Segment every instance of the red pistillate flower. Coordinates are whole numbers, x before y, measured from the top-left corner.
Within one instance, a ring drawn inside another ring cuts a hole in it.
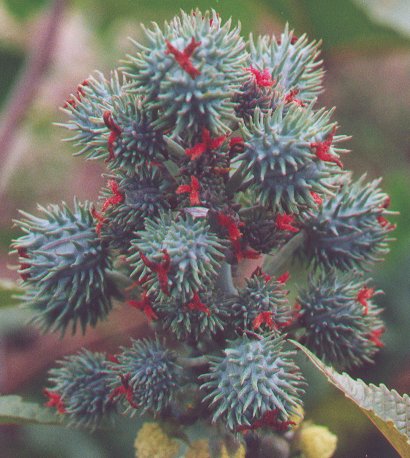
[[[296,303],[295,302],[293,309],[291,318],[285,322],[281,323],[278,323],[277,326],[281,328],[290,326],[291,325],[299,318],[300,314],[301,307],[300,304]]]
[[[124,377],[124,375],[120,375],[122,385],[118,387],[115,388],[111,393],[109,397],[109,398],[111,402],[115,402],[117,398],[124,395],[129,404],[134,408],[137,409],[139,408],[138,404],[135,403],[133,399],[133,393],[132,389],[129,384],[130,374],[126,374]]]
[[[374,294],[374,290],[373,288],[363,287],[358,293],[356,299],[364,308],[364,313],[362,314],[367,315],[368,313],[368,308],[369,306],[367,300],[372,298]]]
[[[270,329],[276,328],[275,324],[273,320],[273,312],[269,311],[265,311],[258,314],[253,321],[252,324],[253,329],[256,330],[260,328],[262,324],[266,324]]]
[[[199,198],[200,185],[199,181],[195,176],[191,176],[191,184],[189,185],[181,185],[176,189],[176,193],[178,194],[189,193],[190,203],[192,205],[201,205],[200,196]]]
[[[385,228],[388,230],[394,230],[396,227],[396,225],[389,222],[384,216],[380,215],[377,218],[377,220],[381,227]]]
[[[117,356],[113,354],[109,354],[107,355],[107,359],[110,363],[111,362],[115,364],[119,364],[119,361]]]
[[[228,231],[228,236],[231,241],[239,240],[242,236],[242,234],[239,228],[239,226],[243,225],[243,223],[239,223],[237,224],[233,218],[221,212],[217,214],[217,218],[218,224],[224,228]]]
[[[286,214],[279,214],[276,216],[275,223],[277,228],[282,231],[299,232],[299,229],[292,225],[294,222],[294,216]]]
[[[231,243],[234,250],[234,252],[238,262],[239,262],[244,259],[259,259],[260,255],[260,253],[256,251],[248,249],[243,248],[240,238],[236,240],[232,240]]]
[[[333,141],[334,135],[336,131],[336,125],[332,130],[332,132],[328,135],[327,139],[321,142],[314,142],[310,144],[310,147],[316,150],[316,155],[320,160],[330,162],[336,163],[340,168],[343,168],[343,164],[338,158],[333,155],[329,153],[329,150]]]
[[[153,272],[157,274],[161,290],[167,295],[169,295],[168,280],[168,273],[170,265],[170,257],[166,249],[162,250],[163,256],[163,261],[159,263],[149,260],[141,251],[140,254],[141,259],[146,266]]]
[[[200,46],[202,42],[196,42],[192,36],[191,42],[185,47],[183,51],[180,51],[173,46],[167,39],[166,41],[167,49],[166,54],[172,54],[175,58],[176,62],[180,65],[182,69],[190,75],[193,80],[200,75],[200,71],[196,68],[195,68],[190,59],[196,48]]]
[[[111,132],[108,141],[108,146],[109,156],[106,160],[106,163],[115,158],[114,143],[121,134],[122,133],[121,129],[115,122],[112,117],[112,113],[108,110],[103,113],[103,119],[106,126]]]
[[[256,84],[261,87],[271,87],[275,82],[272,78],[271,74],[267,68],[262,71],[259,70],[255,68],[251,65],[248,69],[247,67],[246,70],[252,73],[254,77]]]
[[[290,277],[290,274],[287,270],[286,272],[279,276],[277,279],[278,282],[284,284],[288,281]]]
[[[244,140],[242,137],[238,136],[237,137],[233,137],[231,138],[229,143],[230,153],[231,155],[235,154],[239,154],[243,152],[244,148]]]
[[[225,141],[227,137],[226,135],[222,136],[212,139],[210,133],[208,129],[204,128],[202,131],[202,142],[197,143],[191,148],[186,149],[185,152],[190,158],[192,160],[198,159],[204,152],[213,150],[219,148]]]
[[[149,322],[150,321],[158,319],[158,317],[153,309],[151,305],[151,302],[148,295],[146,291],[144,291],[142,295],[142,299],[139,301],[133,300],[129,300],[128,303],[131,306],[139,310],[143,311]]]
[[[102,225],[107,221],[106,218],[93,207],[91,210],[91,214],[97,221],[96,227],[96,231],[98,235],[102,235],[101,234]]]
[[[301,107],[303,107],[307,105],[301,101],[302,100],[296,98],[296,96],[300,91],[297,89],[291,89],[288,94],[285,95],[285,100],[284,98],[285,103],[294,103]]]
[[[47,389],[43,389],[44,395],[48,396],[48,400],[44,405],[48,407],[55,407],[57,411],[57,412],[62,414],[66,413],[66,409],[61,398],[61,395],[56,392],[51,391]]]
[[[390,196],[387,196],[384,203],[383,202],[382,208],[386,208],[385,209],[389,207],[391,202],[391,200]]]
[[[205,304],[201,302],[198,292],[196,292],[193,297],[191,301],[187,304],[186,304],[189,309],[191,310],[195,310],[206,313],[209,317],[211,313],[209,309]]]
[[[265,282],[266,283],[271,280],[272,277],[264,272],[263,272],[261,267],[259,266],[252,272],[251,277],[258,276],[263,278]]]
[[[322,205],[323,201],[323,199],[315,192],[311,191],[310,193],[313,199],[317,205]]]
[[[27,259],[29,259],[26,248],[20,247],[16,247],[19,257]],[[20,262],[20,269],[18,270],[24,270],[30,268],[31,265],[28,263]],[[30,277],[30,274],[28,273],[19,273],[20,277],[25,281]]]
[[[75,109],[77,105],[77,101],[81,101],[81,97],[85,96],[85,93],[83,87],[89,85],[89,81],[85,80],[80,84],[79,84],[77,88],[77,92],[75,98],[71,97],[67,99],[64,105],[64,108],[69,108],[67,107],[71,106]]]
[[[298,37],[294,35],[291,37],[290,44],[295,44],[297,42],[298,38]],[[276,40],[277,44],[279,44],[280,45],[282,41],[281,38],[279,38]]]
[[[380,338],[383,334],[385,330],[384,326],[371,332],[369,336],[369,340],[375,344],[375,345],[380,348],[385,346],[384,345]]]
[[[108,186],[111,190],[113,194],[114,195],[110,197],[105,200],[102,206],[102,212],[106,211],[108,207],[117,205],[122,202],[123,202],[124,198],[124,194],[119,191],[119,187],[117,181],[110,179],[107,184]]]
[[[282,421],[278,420],[279,409],[275,409],[270,411],[265,412],[260,420],[256,420],[250,425],[242,425],[237,428],[237,432],[245,432],[258,429],[264,427],[269,427],[277,431],[284,431],[288,430],[290,425],[295,425],[295,422],[291,421]]]

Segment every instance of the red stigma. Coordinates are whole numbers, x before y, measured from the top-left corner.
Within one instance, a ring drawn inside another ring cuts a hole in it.
[[[130,374],[128,374],[124,376],[120,374],[121,382],[121,386],[115,388],[111,393],[109,397],[110,401],[113,402],[117,400],[115,399],[121,396],[125,396],[125,397],[128,402],[133,408],[137,409],[139,408],[138,404],[135,403],[133,399],[133,393],[132,389],[129,384]]]
[[[251,277],[262,277],[265,282],[266,283],[270,281],[272,277],[264,272],[263,272],[261,267],[259,266],[252,272]]]
[[[390,196],[387,196],[384,203],[383,202],[382,208],[383,208],[387,209],[390,205],[391,204],[391,200]]]
[[[47,389],[44,389],[44,393],[48,398],[48,400],[44,405],[48,407],[55,407],[57,411],[57,412],[62,414],[66,413],[66,409],[64,405],[62,400],[61,395],[56,392],[51,391]]]
[[[369,306],[367,300],[371,299],[372,298],[374,294],[374,290],[373,288],[363,287],[358,293],[356,297],[356,299],[364,308],[364,315],[367,315]]]
[[[187,304],[186,304],[189,309],[192,310],[196,310],[205,313],[206,313],[209,317],[211,313],[209,309],[205,304],[201,302],[198,292],[196,292],[193,297],[191,301]]]
[[[284,98],[285,103],[292,103],[292,102],[301,107],[303,107],[307,105],[301,101],[302,100],[296,98],[296,96],[300,91],[297,89],[291,89],[289,93],[285,95],[285,100]]]
[[[75,97],[71,97],[67,99],[63,107],[65,108],[69,108],[69,106],[76,108],[77,106],[77,101],[81,101],[81,97],[85,96],[86,95],[84,90],[83,87],[89,85],[89,82],[85,79],[82,83],[77,86],[77,91]]]
[[[27,249],[23,247],[16,247],[19,257],[26,259],[29,259],[29,255],[27,253]],[[20,271],[30,268],[32,266],[28,263],[25,263],[20,261]],[[21,279],[25,281],[29,278],[30,278],[30,274],[29,273],[25,273],[19,272]]]
[[[249,249],[244,248],[241,239],[236,239],[238,240],[232,240],[231,243],[234,250],[234,252],[238,262],[245,259],[259,259],[261,254],[259,252]]]
[[[323,199],[316,193],[312,191],[310,193],[315,203],[320,206],[321,204],[322,206],[323,200]]]
[[[287,327],[291,325],[299,318],[300,314],[301,307],[300,304],[296,303],[295,302],[293,309],[291,318],[285,322],[281,323],[278,323],[278,327],[283,328],[283,327]]]
[[[110,179],[107,184],[111,191],[112,191],[113,195],[105,200],[102,206],[102,212],[105,212],[108,208],[108,207],[117,205],[122,202],[123,202],[124,198],[124,194],[119,191],[119,187],[117,181]]]
[[[281,231],[286,231],[295,232],[293,233],[299,232],[299,229],[292,225],[294,222],[294,216],[286,214],[279,214],[276,216],[275,223],[277,228]]]
[[[243,225],[243,223],[239,223],[237,224],[233,218],[221,212],[217,214],[217,220],[219,225],[227,230],[229,239],[232,241],[239,240],[242,236],[242,234],[239,228],[239,226]]]
[[[109,354],[107,355],[107,359],[110,363],[111,362],[115,364],[119,364],[120,362],[117,357],[117,356],[113,354]]]
[[[273,312],[271,311],[266,311],[259,313],[253,321],[252,324],[253,329],[256,330],[263,324],[265,324],[271,329],[276,328],[275,324],[273,320]]]
[[[275,82],[272,78],[271,74],[267,68],[262,71],[259,70],[255,68],[251,65],[248,69],[247,67],[246,70],[252,73],[254,77],[254,79],[256,83],[259,87],[271,87]]]
[[[158,317],[152,307],[151,302],[148,295],[146,291],[144,291],[142,295],[142,299],[139,301],[133,300],[129,300],[127,303],[131,306],[139,310],[143,311],[149,322],[150,322],[159,318]]]
[[[374,345],[380,348],[385,346],[384,345],[383,343],[380,339],[380,338],[383,334],[385,330],[384,326],[380,328],[375,330],[371,332],[369,336],[369,340],[374,343]]]
[[[225,141],[227,137],[226,135],[218,137],[213,139],[211,138],[209,130],[204,128],[202,131],[202,142],[197,143],[191,148],[186,149],[185,151],[187,155],[192,160],[198,159],[204,152],[213,150],[219,148]]]
[[[284,284],[288,281],[290,277],[290,273],[287,271],[277,278],[277,281],[280,283]]]
[[[254,421],[251,425],[243,425],[238,427],[236,431],[239,432],[244,432],[258,429],[264,427],[269,427],[275,430],[280,431],[284,431],[288,430],[290,425],[295,425],[295,422],[289,421],[282,421],[278,420],[279,409],[275,409],[270,411],[265,412],[262,417],[258,420]]]
[[[294,35],[293,35],[290,40],[290,44],[294,44],[298,41],[298,37]],[[279,46],[282,42],[281,38],[278,38],[276,41]]]
[[[189,185],[181,185],[176,189],[176,193],[179,194],[189,193],[190,203],[192,205],[201,205],[199,194],[200,189],[200,185],[199,181],[195,176],[191,176],[191,184]]]
[[[321,142],[314,142],[310,144],[311,148],[316,150],[316,155],[320,161],[332,162],[336,164],[341,168],[343,168],[342,162],[335,156],[329,153],[329,150],[332,144],[335,132],[336,132],[336,126],[334,126],[330,134],[328,135],[327,139]]]
[[[166,54],[172,54],[177,62],[184,71],[190,75],[193,80],[200,75],[200,71],[196,68],[195,68],[190,59],[196,48],[200,46],[202,42],[196,42],[192,36],[191,42],[185,47],[183,51],[180,51],[173,46],[167,39],[166,42],[167,47]]]
[[[385,228],[390,231],[390,230],[394,230],[396,227],[396,225],[389,222],[384,216],[380,215],[377,218],[378,223],[379,223],[382,228]]]
[[[91,214],[93,217],[93,218],[97,220],[96,231],[98,235],[102,235],[101,234],[102,225],[107,221],[106,218],[93,207],[91,210]]]
[[[170,257],[166,249],[162,250],[163,255],[163,259],[160,263],[149,260],[141,251],[140,254],[141,259],[146,266],[153,272],[157,274],[160,287],[162,291],[167,295],[169,295],[168,280],[168,273],[170,266]]]
[[[119,126],[115,122],[112,117],[112,113],[108,110],[103,113],[103,119],[106,126],[111,132],[108,139],[108,147],[109,155],[105,162],[115,159],[114,144],[117,139],[121,134],[122,132]]]
[[[238,136],[236,137],[232,137],[230,140],[229,146],[230,150],[230,154],[238,154],[243,152],[244,148],[244,140],[242,137]]]

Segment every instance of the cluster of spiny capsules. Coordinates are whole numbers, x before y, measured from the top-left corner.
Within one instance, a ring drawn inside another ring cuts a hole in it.
[[[114,300],[126,302],[144,312],[157,335],[151,340],[135,340],[114,357],[84,351],[68,357],[50,372],[49,403],[73,423],[94,427],[108,414],[124,408],[130,414],[148,414],[187,425],[200,421],[215,422],[234,433],[273,429],[286,431],[301,404],[304,382],[286,338],[298,339],[327,363],[344,369],[371,361],[381,343],[383,327],[373,296],[377,293],[362,276],[368,265],[384,256],[392,225],[386,220],[388,198],[379,188],[379,180],[367,182],[365,176],[353,183],[350,174],[343,171],[338,144],[347,137],[336,134],[337,124],[331,120],[332,111],[315,107],[323,76],[317,43],[294,35],[287,27],[279,37],[265,36],[245,42],[230,21],[223,23],[215,12],[182,13],[161,29],[155,24],[145,31],[146,44],[137,43],[120,72],[114,71],[108,80],[100,72],[84,81],[63,107],[77,152],[89,159],[103,159],[109,171],[99,206],[75,201],[73,210],[65,204],[40,208],[41,216],[25,214],[18,224],[25,233],[13,243],[19,257],[25,303],[34,311],[34,320],[45,330],[87,329],[108,316]],[[289,304],[283,272],[275,272],[287,253],[311,267],[307,285],[299,292],[297,304]],[[265,271],[259,266],[240,288],[237,273],[246,262],[261,266],[264,257],[271,259]]]

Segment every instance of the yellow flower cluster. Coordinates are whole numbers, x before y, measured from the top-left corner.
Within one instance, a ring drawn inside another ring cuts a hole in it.
[[[172,439],[163,431],[158,423],[144,423],[137,435],[134,444],[137,458],[177,458],[179,455],[180,445],[176,440]]]
[[[300,447],[304,457],[307,458],[331,458],[336,450],[337,444],[337,436],[330,432],[327,427],[308,423],[303,425],[300,431]]]
[[[198,440],[192,443],[186,454],[184,458],[211,458],[209,451],[209,442],[205,439],[201,439],[203,440]],[[224,444],[221,450],[220,458],[245,458],[246,451],[243,445],[240,445],[234,454],[230,454]]]

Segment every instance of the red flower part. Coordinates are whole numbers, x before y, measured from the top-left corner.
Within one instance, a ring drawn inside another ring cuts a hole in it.
[[[229,174],[229,173],[231,170],[232,169],[228,167],[226,168],[218,167],[214,167],[213,170],[216,175],[224,175]]]
[[[374,290],[373,288],[363,287],[358,293],[356,299],[364,308],[364,313],[362,314],[367,315],[368,313],[368,304],[367,300],[372,298],[374,294]]]
[[[106,218],[93,207],[91,210],[91,214],[97,221],[96,227],[96,231],[98,235],[102,235],[101,234],[102,225],[107,221]]]
[[[248,71],[252,73],[254,77],[256,84],[261,87],[271,87],[275,82],[272,78],[271,74],[267,68],[262,71],[260,71],[251,65],[250,67],[246,69]]]
[[[168,280],[168,273],[170,265],[170,257],[166,249],[162,250],[163,256],[163,262],[159,263],[152,261],[150,261],[141,251],[140,254],[141,259],[146,266],[153,272],[157,274],[161,290],[167,295],[169,295]]]
[[[290,44],[295,44],[297,42],[298,38],[298,37],[294,35],[291,37]],[[281,38],[278,38],[276,41],[278,45],[280,45],[282,41],[281,42]]]
[[[239,240],[242,236],[242,234],[239,228],[239,226],[240,226],[244,225],[241,222],[237,224],[233,218],[221,212],[217,213],[217,218],[218,224],[224,228],[228,231],[228,236],[231,241]]]
[[[189,309],[191,310],[195,310],[206,313],[209,317],[211,313],[209,309],[206,305],[201,302],[198,292],[196,292],[193,297],[191,301],[187,304],[186,304]]]
[[[369,340],[375,344],[375,345],[380,348],[385,346],[384,345],[380,338],[384,332],[386,328],[382,327],[380,328],[375,330],[371,332],[369,336]]]
[[[299,232],[299,229],[291,225],[294,223],[294,216],[286,214],[279,214],[276,216],[275,223],[277,228],[282,231]]]
[[[264,272],[263,272],[261,267],[259,265],[253,272],[251,275],[251,277],[258,276],[262,277],[266,283],[271,280],[272,277]]]
[[[263,324],[265,324],[271,329],[276,328],[275,324],[273,320],[273,312],[269,311],[265,311],[258,314],[253,321],[252,324],[253,329],[256,330]]]
[[[131,306],[139,310],[143,311],[149,321],[155,320],[159,318],[158,317],[154,311],[151,305],[151,302],[148,295],[146,291],[144,291],[142,295],[142,300],[138,301],[134,300],[129,300],[128,303]]]
[[[327,139],[321,142],[314,142],[310,144],[310,147],[316,150],[316,155],[319,159],[323,161],[336,163],[340,168],[344,168],[342,162],[335,156],[329,153],[329,150],[333,141],[334,135],[336,131],[336,127],[335,125],[331,132],[328,136]]]
[[[290,273],[287,271],[280,276],[277,279],[278,282],[284,284],[288,281],[290,277]]]
[[[212,139],[210,133],[208,129],[204,128],[202,131],[202,142],[198,143],[191,148],[187,148],[185,151],[187,155],[192,160],[198,159],[204,152],[213,150],[219,148],[225,141],[227,137],[226,135],[222,136]]]
[[[199,181],[195,176],[191,176],[191,184],[189,185],[181,185],[176,189],[176,193],[178,194],[189,193],[190,203],[192,205],[201,205],[200,196],[199,198],[200,185]]]
[[[311,191],[310,193],[313,199],[317,205],[322,205],[323,201],[323,199],[315,192]]]
[[[124,395],[129,404],[134,408],[137,409],[139,408],[138,404],[135,403],[133,399],[133,393],[132,389],[129,385],[130,374],[126,374],[125,376],[121,375],[120,376],[122,385],[121,386],[114,389],[111,393],[109,397],[109,398],[111,402],[115,402],[117,398]]]
[[[269,427],[277,431],[284,431],[288,430],[290,425],[295,425],[295,422],[289,421],[282,421],[278,420],[279,409],[275,409],[270,411],[265,412],[261,418],[261,419],[255,421],[250,425],[242,425],[237,428],[237,432],[245,432],[258,429],[264,427]]]
[[[386,208],[385,209],[389,207],[391,202],[391,200],[390,196],[387,196],[384,203],[383,202],[382,208]]]
[[[114,363],[115,364],[119,364],[119,361],[116,355],[112,354],[108,354],[107,356],[107,360],[110,362]]]
[[[77,101],[81,101],[81,97],[86,95],[85,94],[83,87],[89,85],[89,81],[85,80],[80,84],[79,84],[77,88],[77,92],[75,98],[71,97],[72,98],[67,99],[64,105],[64,108],[68,108],[70,105],[74,108],[78,107],[77,106]]]
[[[277,323],[278,327],[282,328],[283,327],[287,327],[291,325],[299,318],[300,314],[301,307],[300,304],[296,303],[295,302],[293,309],[291,318],[287,321],[283,323]]]
[[[238,240],[232,240],[231,243],[234,250],[234,252],[238,262],[239,262],[244,259],[259,259],[260,255],[260,253],[256,251],[248,249],[244,249],[243,247],[240,239],[236,239]]]
[[[285,100],[284,98],[285,103],[294,103],[301,107],[303,107],[307,105],[301,101],[302,100],[296,98],[296,96],[300,91],[297,89],[291,89],[289,93],[285,95]]]
[[[106,160],[106,163],[115,158],[114,145],[115,142],[122,132],[119,126],[115,122],[112,117],[112,113],[108,110],[103,113],[103,119],[106,126],[111,132],[108,141],[108,146],[109,156]]]
[[[381,227],[385,228],[390,231],[390,230],[394,230],[396,227],[396,225],[389,222],[384,216],[380,215],[377,218],[377,220]]]
[[[165,54],[172,54],[177,62],[185,72],[187,72],[191,77],[193,79],[200,75],[200,71],[196,68],[195,68],[190,59],[196,48],[201,45],[201,42],[196,42],[192,36],[191,42],[185,47],[183,51],[180,51],[173,46],[167,39],[166,41],[167,49]]]
[[[16,247],[19,257],[27,259],[29,259],[26,248],[22,247]],[[20,261],[20,271],[30,268],[31,266],[30,264],[26,263]],[[30,274],[28,273],[23,273],[19,272],[20,277],[25,281],[29,278],[30,278]]]
[[[242,137],[238,136],[236,137],[232,137],[230,140],[229,144],[230,150],[232,150],[234,152],[240,152],[243,150],[244,144],[244,140]]]
[[[110,197],[105,200],[102,206],[102,212],[106,211],[108,207],[117,205],[122,202],[124,201],[124,194],[119,191],[119,187],[117,182],[116,181],[111,179],[107,183],[113,194],[114,195]]]
[[[57,412],[62,414],[66,413],[66,409],[61,398],[61,395],[56,392],[51,391],[47,389],[43,389],[44,394],[48,397],[48,400],[44,405],[48,407],[55,407],[57,411]]]

